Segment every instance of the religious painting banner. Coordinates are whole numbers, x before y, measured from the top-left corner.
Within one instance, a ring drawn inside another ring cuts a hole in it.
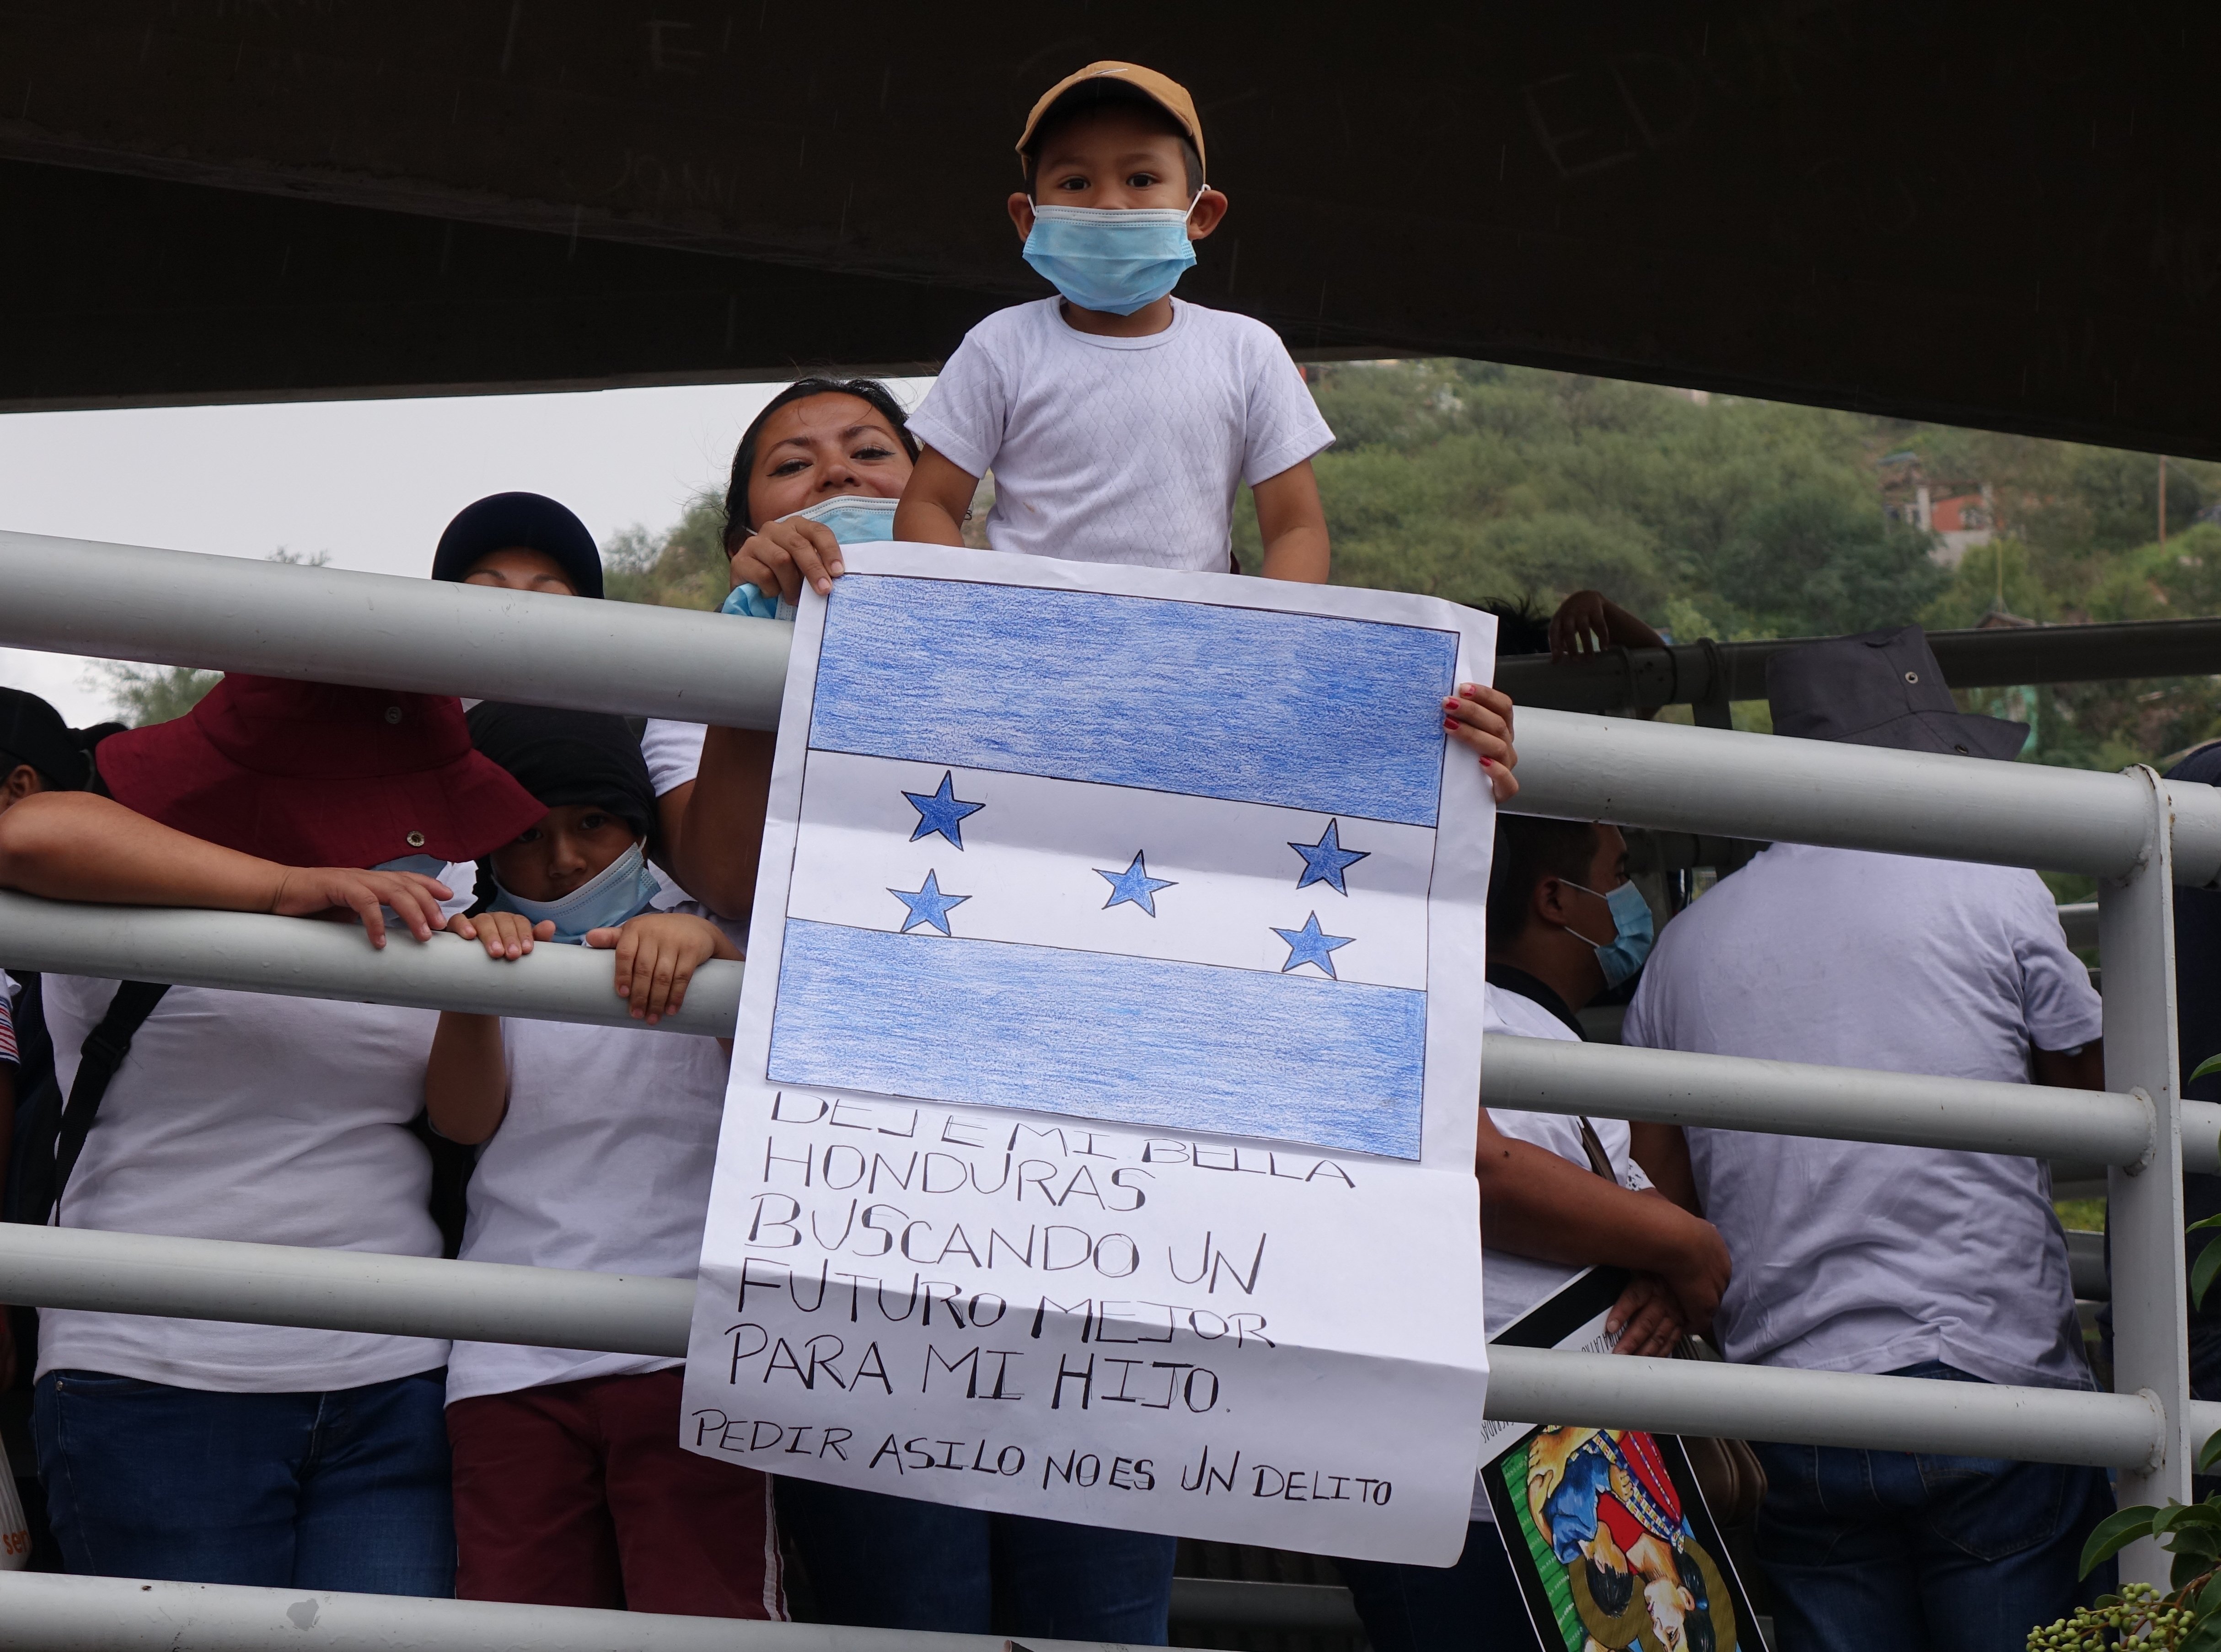
[[[1473,1147],[1492,804],[1480,766],[1442,732],[1442,701],[1492,670],[1493,620],[1434,599],[892,544],[854,547],[829,600],[807,594],[797,622],[686,1381],[685,1445],[773,1472],[1056,1519],[1448,1564],[1462,1543],[1486,1387]]]
[[[1540,1644],[1569,1652],[1730,1652],[1762,1647],[1755,1615],[1680,1438],[1639,1431],[1491,1420],[1483,1426],[1480,1479]],[[1605,1328],[1608,1314],[1631,1277],[1624,1269],[1586,1269],[1493,1338],[1496,1344],[1609,1353],[1614,1338]]]

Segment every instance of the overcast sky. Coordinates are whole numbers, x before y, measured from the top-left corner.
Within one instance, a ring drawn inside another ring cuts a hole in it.
[[[483,495],[516,489],[547,493],[576,510],[601,544],[635,522],[654,529],[670,525],[698,489],[723,489],[739,432],[779,385],[734,385],[537,395],[0,415],[0,528],[253,558],[283,547],[304,557],[328,552],[332,566],[422,577],[441,528],[458,509]],[[91,661],[0,647],[0,683],[42,694],[77,725],[109,715],[106,695],[85,682]],[[913,406],[926,381],[896,383]]]

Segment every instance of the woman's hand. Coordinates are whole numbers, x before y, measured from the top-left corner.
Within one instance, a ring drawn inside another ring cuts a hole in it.
[[[466,940],[481,940],[490,958],[513,961],[531,951],[535,941],[549,941],[556,931],[553,920],[541,920],[536,925],[521,914],[500,911],[485,911],[472,916],[457,916],[448,921],[448,931]]]
[[[747,582],[797,605],[805,581],[823,596],[829,594],[833,581],[845,572],[840,544],[831,530],[820,523],[798,518],[773,521],[753,533],[730,557],[731,589]]]
[[[591,930],[585,938],[588,946],[616,951],[615,992],[629,1001],[631,1016],[652,1025],[682,1007],[687,986],[701,964],[713,958],[739,959],[739,952],[716,925],[691,913],[644,913],[617,927]]]
[[[280,915],[314,916],[346,911],[359,918],[374,948],[385,944],[385,923],[380,907],[391,907],[416,940],[427,941],[433,931],[447,926],[440,902],[452,897],[452,890],[437,880],[424,874],[326,867],[315,868],[284,867],[266,911]]]
[[[1512,772],[1518,759],[1513,742],[1512,721],[1515,706],[1508,695],[1495,688],[1467,683],[1460,686],[1458,696],[1442,701],[1445,732],[1475,752],[1490,782],[1496,802],[1503,804],[1517,795],[1520,787]]]
[[[1649,1274],[1636,1274],[1624,1289],[1607,1316],[1606,1330],[1617,1337],[1613,1352],[1624,1355],[1671,1356],[1686,1330],[1675,1297],[1661,1279]]]

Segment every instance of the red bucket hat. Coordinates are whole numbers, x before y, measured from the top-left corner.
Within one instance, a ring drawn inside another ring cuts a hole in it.
[[[468,863],[512,840],[546,815],[547,809],[505,771],[473,750],[460,702],[447,697],[234,674],[227,676],[183,718],[109,737],[96,751],[97,770],[115,800],[171,827],[217,844],[287,864],[367,867],[421,853]]]

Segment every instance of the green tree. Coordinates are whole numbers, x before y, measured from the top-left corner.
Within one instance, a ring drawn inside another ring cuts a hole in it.
[[[605,595],[614,600],[690,608],[715,608],[723,601],[729,589],[729,562],[723,547],[724,511],[722,496],[704,492],[689,502],[678,523],[658,536],[636,525],[617,534],[603,550]]]
[[[1928,536],[1884,520],[1871,500],[1860,500],[1838,489],[1807,485],[1785,490],[1746,510],[1717,556],[1709,583],[1716,592],[1735,592],[1733,606],[1777,634],[1839,635],[1904,623],[1952,583],[1949,572],[1932,561]]]
[[[105,662],[93,668],[94,676],[107,694],[117,719],[136,728],[163,722],[185,714],[222,678],[222,672],[181,666],[169,667],[118,662]]]

